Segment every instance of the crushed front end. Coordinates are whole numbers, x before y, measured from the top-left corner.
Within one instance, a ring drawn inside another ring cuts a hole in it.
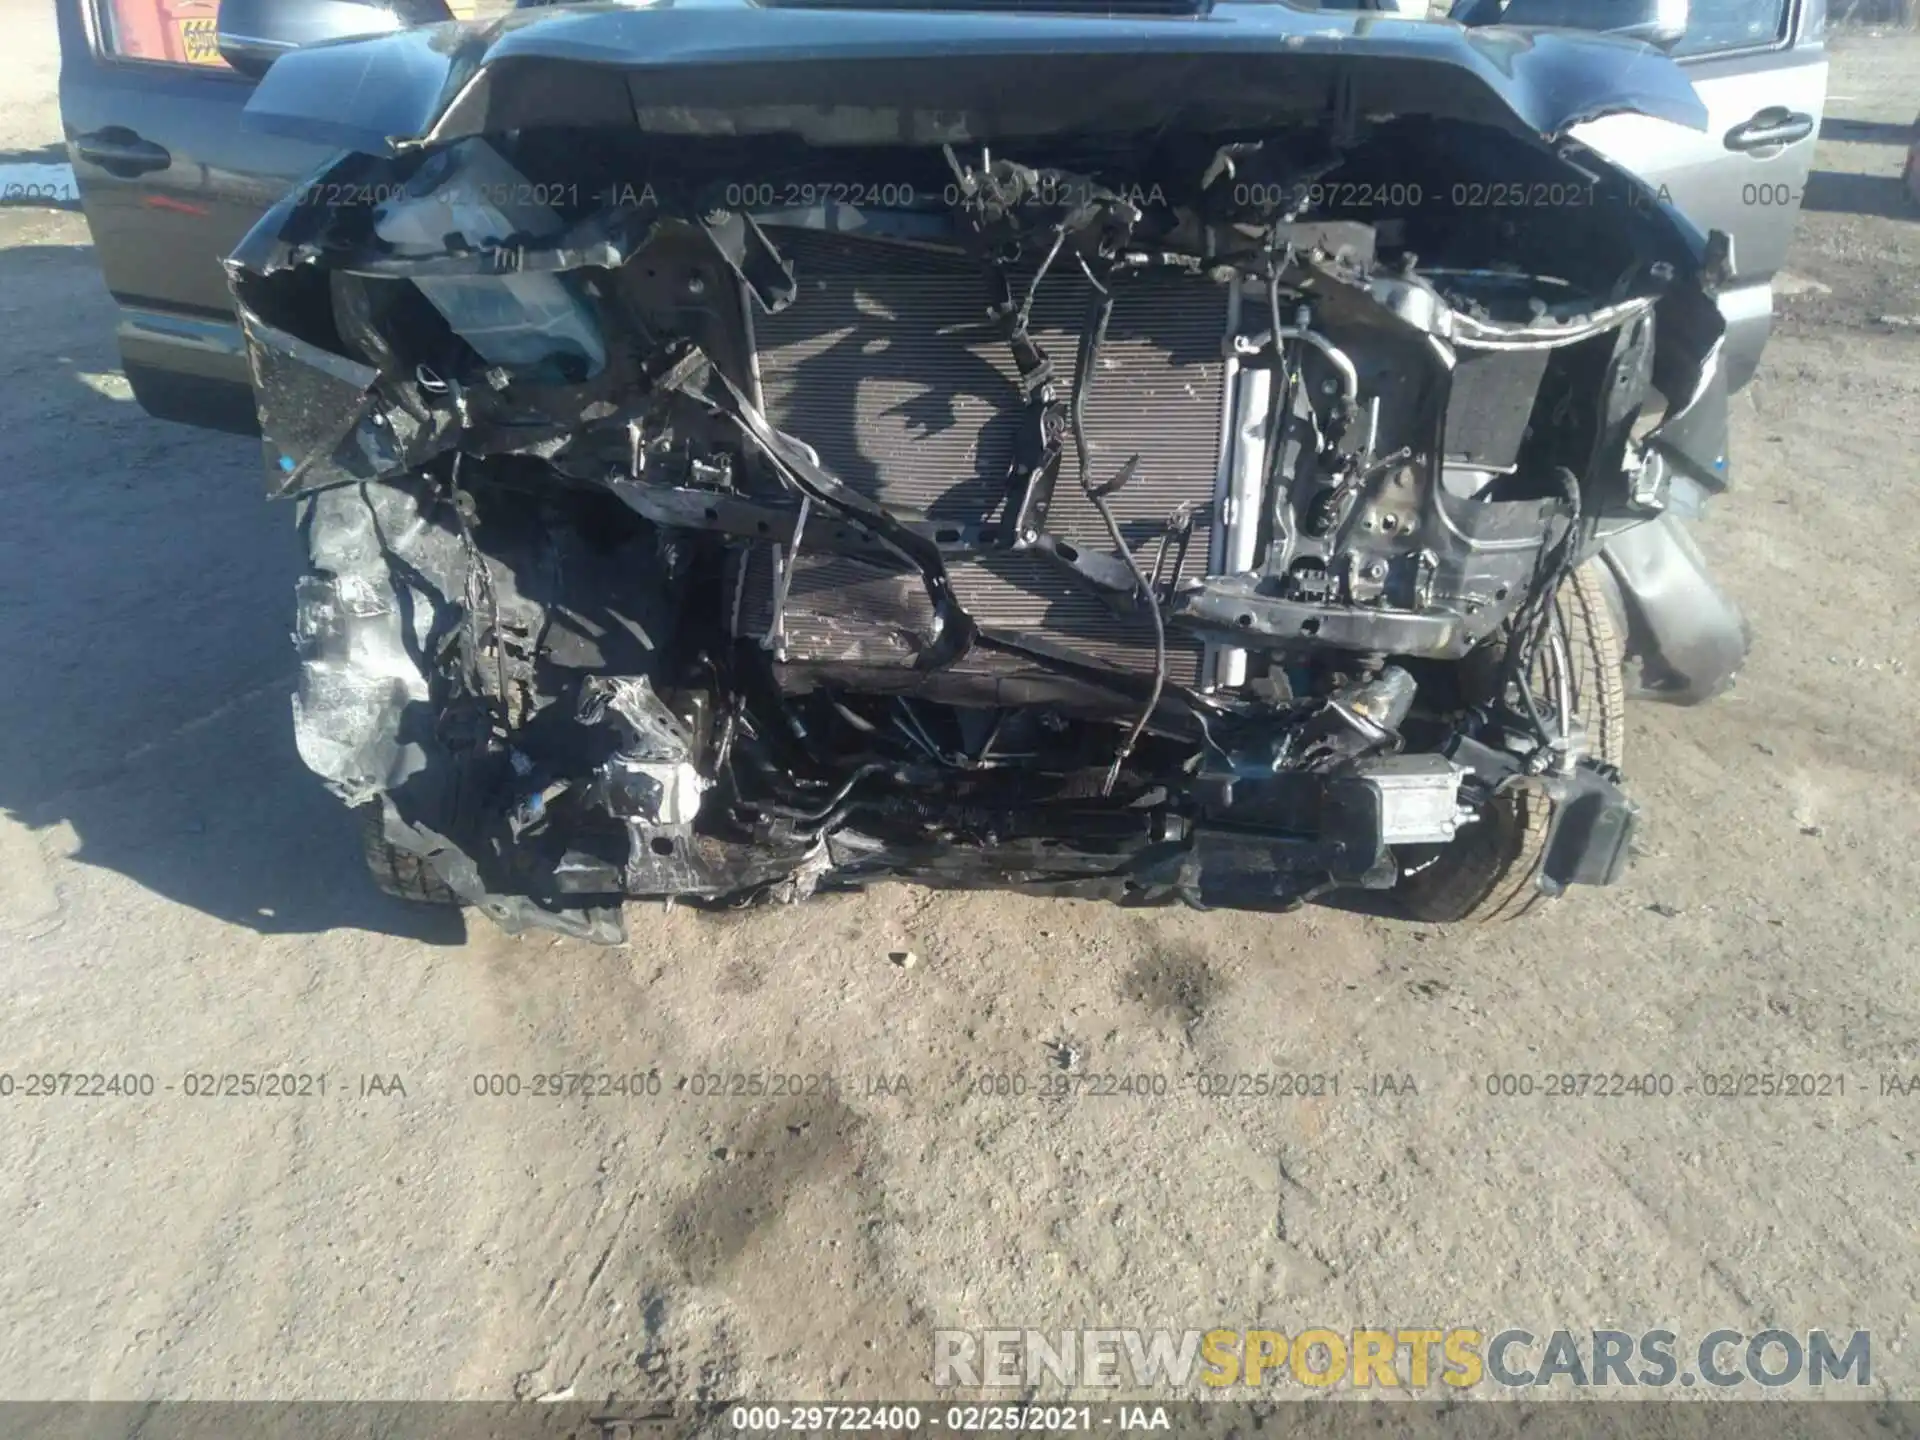
[[[1043,124],[947,115],[953,131],[880,138],[867,112],[635,109],[627,125],[516,124],[349,154],[266,219],[229,265],[250,347],[274,493],[296,498],[312,565],[298,586],[296,731],[303,759],[398,852],[501,923],[615,939],[623,896],[738,904],[890,879],[1162,903],[1283,909],[1337,887],[1452,893],[1437,913],[1468,914],[1500,884],[1547,892],[1618,876],[1634,817],[1594,711],[1608,656],[1582,677],[1566,603],[1601,533],[1657,515],[1689,452],[1671,439],[1713,385],[1713,247],[1593,155],[1520,124],[1362,110],[1336,84],[1324,109],[1266,113],[1249,86],[1206,106],[1164,97]],[[1493,181],[1540,196],[1525,214],[1485,203]]]

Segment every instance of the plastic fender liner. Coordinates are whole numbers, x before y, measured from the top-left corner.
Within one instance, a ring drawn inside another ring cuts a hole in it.
[[[1627,630],[1626,654],[1642,661],[1642,687],[1649,698],[1682,705],[1699,705],[1729,689],[1751,649],[1751,628],[1739,608],[1714,582],[1703,558],[1679,516],[1669,513],[1609,536],[1598,552],[1618,590]]]
[[[1615,883],[1625,871],[1639,811],[1615,782],[1618,772],[1583,761],[1569,774],[1542,781],[1555,804],[1540,875],[1541,888],[1555,895],[1568,884],[1607,885]]]

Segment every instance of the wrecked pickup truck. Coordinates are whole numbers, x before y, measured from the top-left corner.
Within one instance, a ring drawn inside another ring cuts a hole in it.
[[[274,494],[292,501],[310,563],[296,585],[301,757],[365,822],[374,874],[394,893],[471,904],[502,925],[617,940],[625,896],[734,905],[894,879],[1150,903],[1282,910],[1337,889],[1383,890],[1403,913],[1438,921],[1512,916],[1566,887],[1620,876],[1636,816],[1622,784],[1622,630],[1640,632],[1643,671],[1698,699],[1730,680],[1747,640],[1668,512],[1725,484],[1727,235],[1695,226],[1658,191],[1568,132],[1621,113],[1698,131],[1708,114],[1682,68],[1645,46],[1609,38],[1226,4],[1082,13],[748,5],[546,8],[278,54],[246,105],[250,126],[337,152],[254,223],[227,263]]]

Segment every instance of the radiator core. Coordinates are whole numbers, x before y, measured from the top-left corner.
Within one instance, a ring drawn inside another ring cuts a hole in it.
[[[757,361],[766,412],[778,427],[814,448],[822,464],[851,486],[893,510],[962,525],[997,519],[1022,407],[1011,350],[983,323],[991,291],[975,261],[889,242],[795,230],[772,230],[771,237],[796,270],[798,298],[777,316],[754,315]],[[1226,288],[1188,275],[1150,274],[1115,283],[1113,314],[1085,406],[1091,478],[1104,481],[1137,454],[1137,474],[1109,503],[1139,564],[1151,574],[1170,516],[1184,502],[1195,515],[1179,578],[1204,575],[1214,527],[1225,387]],[[958,599],[982,625],[1030,635],[1117,667],[1148,672],[1152,663],[1152,622],[1143,614],[1118,614],[1036,554],[954,557],[949,568]],[[910,636],[932,616],[917,577],[803,549],[790,584],[783,631],[789,660],[901,664],[916,648]],[[1090,321],[1092,290],[1071,259],[1063,256],[1037,292],[1029,331],[1051,359],[1062,399],[1069,395],[1079,334]],[[1079,485],[1072,445],[1067,446],[1046,528],[1092,553],[1113,553],[1112,541]],[[771,619],[771,552],[765,547],[749,559],[740,608],[740,633],[762,635]],[[1168,678],[1191,685],[1199,678],[1200,646],[1170,634]],[[961,664],[995,663],[984,655]]]

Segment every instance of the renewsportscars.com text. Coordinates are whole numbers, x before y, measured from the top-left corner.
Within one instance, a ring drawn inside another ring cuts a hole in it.
[[[1872,1336],[1866,1331],[1713,1329],[1694,1341],[1672,1330],[1541,1330],[1385,1326],[1376,1328],[1308,1327],[1292,1333],[1266,1329],[1044,1331],[1008,1329],[934,1331],[934,1385],[962,1389],[1196,1391],[1292,1386],[1365,1390],[1482,1389],[1629,1389],[1870,1386]]]

